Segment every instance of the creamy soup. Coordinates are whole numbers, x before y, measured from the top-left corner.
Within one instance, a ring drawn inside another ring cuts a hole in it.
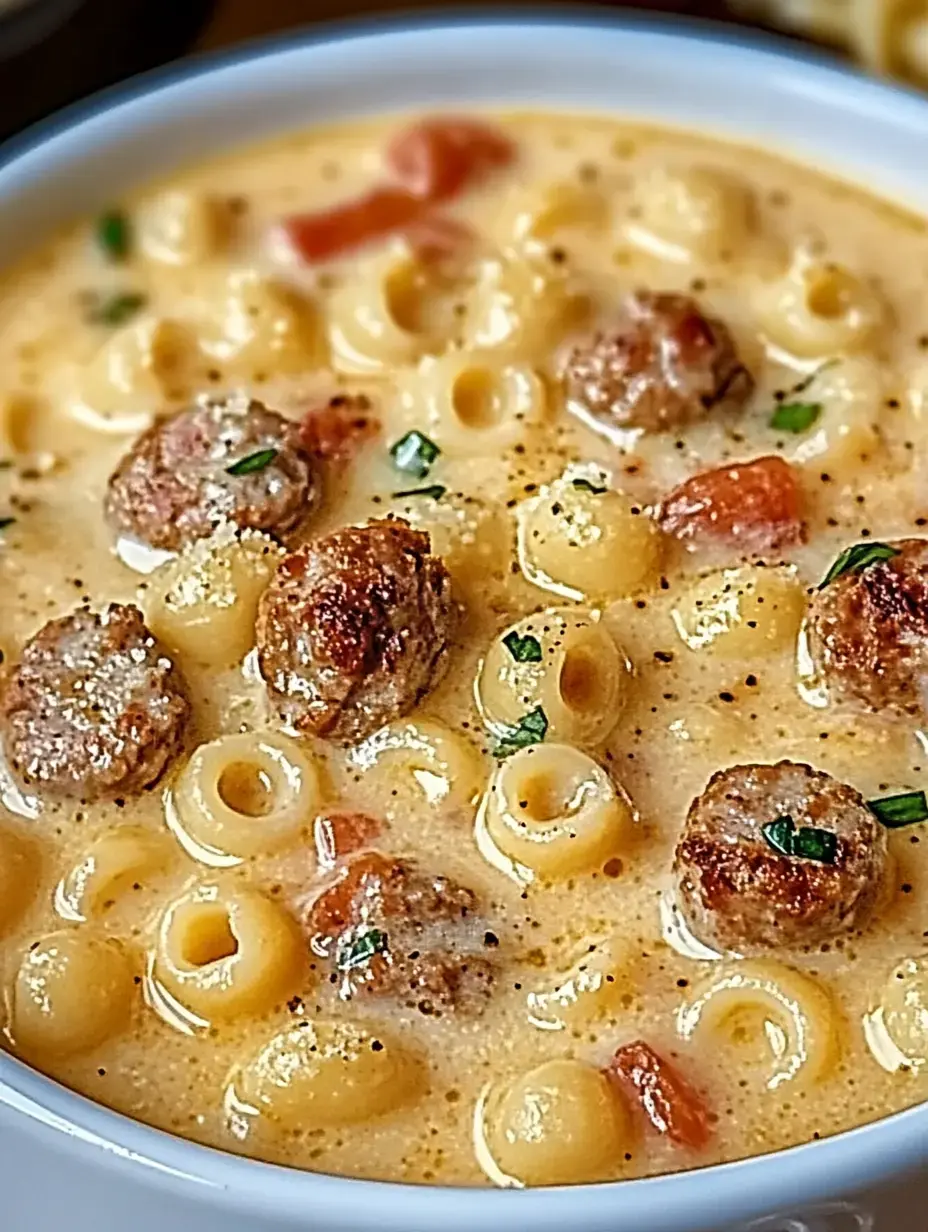
[[[637,1177],[750,1156],[837,1133],[928,1096],[926,709],[928,705],[928,436],[928,236],[923,222],[804,168],[710,140],[582,116],[373,122],[292,137],[183,174],[62,232],[0,281],[0,640],[4,656],[0,927],[4,1047],[62,1083],[127,1115],[205,1144],[306,1169],[412,1182],[523,1185]]]

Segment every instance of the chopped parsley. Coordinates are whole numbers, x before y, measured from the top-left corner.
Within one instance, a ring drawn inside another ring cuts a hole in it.
[[[814,827],[796,827],[791,815],[783,815],[762,826],[761,830],[764,838],[770,847],[782,855],[813,860],[827,864],[835,863],[837,852],[837,837],[833,832]]]
[[[577,477],[572,480],[572,486],[576,489],[588,492],[595,495],[599,495],[603,494],[607,491],[607,487],[603,485],[597,485],[587,478],[583,477]]]
[[[770,427],[776,430],[799,434],[807,431],[818,419],[822,410],[822,403],[801,401],[778,404],[773,411],[769,421]]]
[[[438,500],[445,495],[447,488],[442,485],[437,484],[418,488],[398,491],[392,493],[392,498],[421,497]]]
[[[412,430],[394,443],[389,452],[397,469],[419,478],[425,478],[441,452],[440,448],[428,437],[416,430]]]
[[[90,304],[87,311],[87,318],[91,323],[112,326],[121,325],[133,317],[147,303],[147,297],[140,292],[124,291],[114,293],[101,299],[96,297]]]
[[[898,550],[885,543],[875,542],[866,542],[850,546],[840,553],[827,572],[818,588],[820,590],[845,573],[858,572],[877,563],[887,561],[899,554]]]
[[[513,630],[503,640],[503,644],[517,663],[542,662],[542,649],[539,640],[531,635],[521,636]]]
[[[928,820],[928,799],[924,790],[907,792],[868,801],[867,806],[884,827],[893,829]]]
[[[16,517],[12,516],[4,516],[0,518],[0,531],[4,530],[16,522]]]
[[[387,934],[376,928],[371,928],[351,938],[346,938],[339,945],[336,956],[336,966],[344,972],[367,964],[377,954],[386,950],[388,942]]]
[[[274,461],[278,455],[278,449],[271,447],[255,452],[243,458],[226,468],[226,473],[233,476],[243,476],[262,471]]]
[[[99,217],[96,224],[96,235],[97,243],[108,260],[115,262],[122,262],[128,257],[132,242],[131,226],[127,215],[121,210],[110,210]]]
[[[542,707],[538,706],[524,716],[517,725],[506,727],[493,750],[495,758],[502,759],[522,749],[544,741],[548,728],[548,720]]]

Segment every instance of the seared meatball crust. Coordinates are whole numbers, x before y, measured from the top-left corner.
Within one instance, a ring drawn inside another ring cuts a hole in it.
[[[453,1012],[476,1015],[484,1010],[497,978],[497,963],[488,955],[499,943],[496,933],[488,930],[476,893],[451,878],[420,867],[415,861],[369,850],[354,856],[336,880],[311,902],[303,920],[313,951],[326,955],[341,974],[341,996],[389,997],[405,1007],[429,1016]],[[373,930],[379,942],[376,952],[355,964],[346,964],[344,954],[359,946]]]
[[[403,519],[387,518],[341,529],[305,545],[285,557],[260,603],[257,626],[258,663],[270,696],[285,720],[297,730],[345,741],[359,740],[386,723],[409,712],[437,681],[443,669],[456,617],[449,573],[441,559],[431,554],[429,535],[412,529]]]
[[[51,795],[77,797],[86,801],[134,794],[155,783],[180,748],[189,708],[182,679],[169,655],[145,626],[142,614],[136,606],[112,604],[102,615],[83,609],[48,623],[27,643],[0,699],[0,720],[6,756],[13,773],[27,786]]]
[[[220,523],[229,522],[241,529],[259,530],[281,537],[296,527],[315,508],[321,490],[315,464],[304,443],[301,426],[247,397],[235,396],[227,399],[200,403],[152,426],[134,444],[110,477],[105,504],[106,517],[117,532],[131,535],[154,548],[175,551],[192,541],[209,536]]]
[[[638,291],[628,299],[618,320],[572,346],[561,368],[567,407],[608,437],[621,430],[636,429],[649,433],[672,431],[703,420],[716,408],[741,408],[754,389],[753,377],[741,361],[727,326],[719,319],[705,316],[694,299],[678,294]]]
[[[748,954],[783,947],[815,948],[837,935],[863,927],[881,894],[887,857],[886,832],[856,790],[807,765],[783,761],[773,765],[749,764],[718,771],[691,805],[675,852],[674,871],[678,905],[695,936],[714,949]],[[761,827],[782,817],[790,817],[796,828],[811,827],[832,832],[838,840],[834,864],[779,853],[764,837]]]
[[[833,701],[854,703],[870,711],[921,722],[928,721],[928,539],[911,538],[890,543],[897,555],[840,575],[817,592],[811,602],[807,627],[809,650],[816,669]]]

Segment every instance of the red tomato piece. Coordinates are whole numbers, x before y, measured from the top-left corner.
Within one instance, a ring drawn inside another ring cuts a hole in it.
[[[765,456],[746,463],[722,467],[697,474],[686,480],[671,492],[662,503],[659,519],[664,530],[682,540],[713,540],[741,547],[750,552],[776,551],[802,542],[806,536],[802,516],[802,493],[793,468],[779,456]]]
[[[423,203],[408,191],[394,188],[376,188],[364,196],[323,211],[291,216],[282,221],[281,225],[288,242],[306,263],[326,261],[387,235],[404,229],[420,216],[423,210]]]
[[[310,906],[306,919],[309,936],[335,937],[358,922],[358,906],[363,896],[376,897],[384,880],[388,878],[394,868],[394,861],[379,852],[365,852],[353,859],[343,870],[339,878],[321,893]]]
[[[362,813],[341,812],[320,815],[314,821],[314,834],[319,868],[328,869],[336,867],[346,856],[371,845],[381,832],[382,826],[377,819]]]
[[[663,1059],[644,1041],[638,1040],[619,1048],[606,1072],[608,1076],[632,1094],[640,1103],[654,1128],[679,1146],[694,1150],[704,1149],[712,1137],[708,1112],[700,1096],[668,1061]]]
[[[370,401],[366,396],[336,395],[324,405],[310,409],[303,418],[301,436],[305,448],[322,462],[341,467],[350,462],[360,447],[379,433],[381,426],[380,420],[371,412]]]
[[[514,144],[500,131],[478,120],[455,117],[435,117],[415,124],[397,134],[386,149],[385,162],[388,171],[395,180],[416,197],[431,201],[447,200],[491,170],[511,163],[515,154]]]

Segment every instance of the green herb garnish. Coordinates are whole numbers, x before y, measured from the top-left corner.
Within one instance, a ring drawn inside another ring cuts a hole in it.
[[[16,522],[16,517],[12,516],[6,516],[4,517],[0,517],[0,532]]]
[[[876,542],[867,542],[850,546],[840,553],[827,572],[817,589],[822,590],[839,576],[849,572],[859,572],[871,565],[889,560],[899,554],[898,550],[884,543]]]
[[[96,236],[98,244],[107,258],[114,262],[124,261],[129,255],[132,239],[130,222],[127,215],[119,210],[111,210],[100,216],[96,225]]]
[[[594,484],[591,480],[583,477],[579,477],[572,480],[572,486],[576,489],[586,491],[592,494],[597,495],[603,494],[607,491],[607,487]]]
[[[423,497],[438,500],[445,495],[447,488],[442,485],[436,484],[419,488],[399,491],[391,493],[393,498],[417,497]]]
[[[112,326],[123,324],[138,312],[147,303],[147,296],[137,292],[117,292],[105,298],[94,300],[90,305],[87,312],[87,318],[91,323]]]
[[[892,829],[928,820],[928,799],[924,790],[902,793],[868,801],[867,806],[884,827]]]
[[[387,947],[388,939],[386,933],[376,928],[372,928],[338,946],[336,964],[339,969],[345,971],[366,965],[375,955],[384,951]]]
[[[544,741],[548,727],[548,720],[541,706],[535,708],[524,716],[517,725],[506,727],[493,751],[495,757],[502,759],[519,750]]]
[[[837,838],[833,832],[814,827],[796,827],[792,817],[784,815],[762,826],[761,831],[769,846],[782,855],[813,860],[827,864],[834,864],[837,853]]]
[[[243,476],[262,471],[274,461],[278,455],[278,450],[272,447],[257,451],[243,458],[226,468],[226,473],[233,476]]]
[[[833,832],[815,827],[800,827],[795,834],[792,854],[797,857],[809,859],[828,864],[835,863],[837,852],[837,837]]]
[[[822,404],[814,402],[790,402],[778,405],[772,413],[769,421],[770,427],[776,430],[799,434],[807,431],[818,419],[822,410]]]
[[[542,649],[539,640],[531,635],[521,636],[513,630],[503,640],[503,644],[517,663],[542,662]]]
[[[412,430],[396,441],[389,451],[395,466],[399,470],[413,475],[417,478],[424,478],[441,452],[440,448],[429,438],[417,430]]]

